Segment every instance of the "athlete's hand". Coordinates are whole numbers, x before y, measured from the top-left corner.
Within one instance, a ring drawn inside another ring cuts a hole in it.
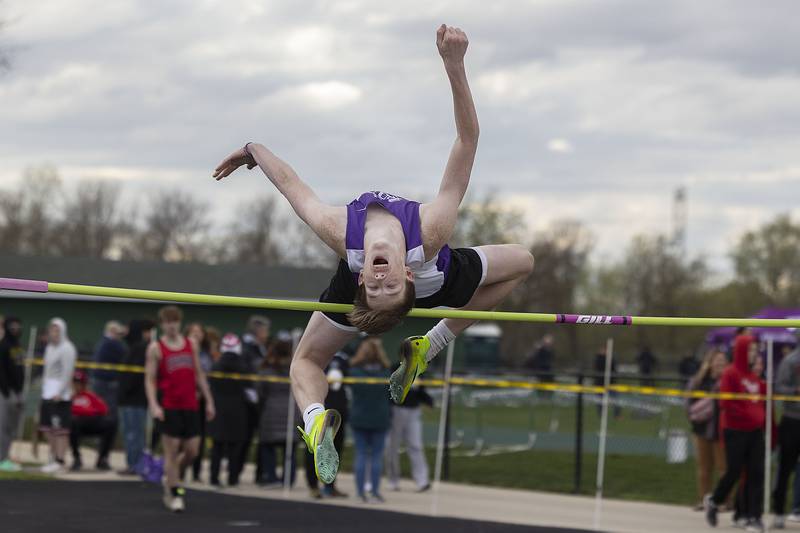
[[[206,403],[205,413],[207,421],[212,421],[215,417],[216,413],[215,408],[213,401]]]
[[[437,29],[436,40],[438,49],[441,56],[445,63],[457,63],[463,61],[468,45],[468,40],[466,34],[460,28],[450,27],[443,24]]]
[[[150,408],[151,414],[153,418],[163,422],[164,420],[164,412],[162,408],[160,406],[156,405],[151,405]]]
[[[246,152],[244,148],[240,148],[231,154],[216,167],[213,176],[218,181],[228,176],[238,168],[243,165],[246,165],[248,169],[254,168],[257,164],[253,157]]]

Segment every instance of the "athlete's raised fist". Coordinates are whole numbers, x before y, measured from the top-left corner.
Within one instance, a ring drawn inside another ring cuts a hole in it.
[[[445,62],[456,61],[462,61],[466,52],[468,44],[468,39],[464,31],[458,28],[442,24],[437,30],[437,47],[441,56]]]

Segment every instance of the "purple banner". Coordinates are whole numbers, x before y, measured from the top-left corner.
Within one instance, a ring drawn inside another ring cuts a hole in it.
[[[0,278],[0,289],[34,292],[48,292],[48,282],[44,281],[29,280],[10,278]]]
[[[589,315],[563,314],[559,314],[557,317],[557,323],[578,324],[611,325],[631,325],[632,321],[630,316]]]

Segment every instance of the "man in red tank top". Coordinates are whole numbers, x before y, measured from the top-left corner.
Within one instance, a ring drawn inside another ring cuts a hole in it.
[[[161,339],[150,344],[147,350],[145,373],[145,387],[150,410],[162,435],[164,454],[164,503],[168,509],[178,512],[185,510],[184,489],[180,485],[180,472],[192,463],[198,452],[200,441],[200,417],[197,393],[198,387],[206,401],[206,418],[211,421],[215,414],[214,402],[205,375],[200,365],[197,346],[194,341],[180,334],[181,329],[182,311],[175,306],[167,306],[159,309],[159,319],[162,332]]]

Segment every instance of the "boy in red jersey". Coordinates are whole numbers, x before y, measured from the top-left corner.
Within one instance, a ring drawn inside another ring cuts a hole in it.
[[[164,505],[171,510],[179,513],[185,509],[184,490],[180,485],[180,472],[192,463],[198,452],[200,436],[200,418],[197,388],[206,400],[206,420],[214,419],[215,412],[214,402],[204,373],[200,365],[197,345],[193,340],[181,335],[182,311],[175,306],[170,305],[160,309],[158,314],[162,333],[161,339],[150,344],[147,350],[145,372],[145,387],[151,414],[155,419],[161,433],[164,452]]]

